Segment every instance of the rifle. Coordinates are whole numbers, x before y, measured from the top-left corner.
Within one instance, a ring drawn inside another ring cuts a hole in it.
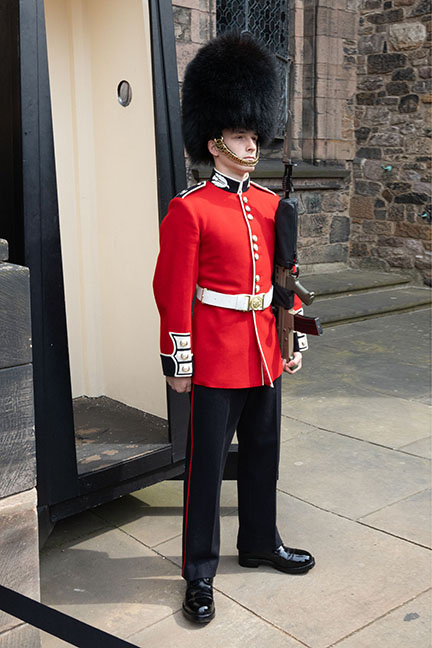
[[[282,186],[285,195],[280,201],[275,216],[275,224],[276,234],[274,264],[274,287],[273,306],[277,306],[277,327],[282,357],[288,360],[293,358],[294,348],[294,331],[314,335],[321,335],[323,332],[319,318],[306,317],[297,313],[294,308],[294,293],[298,296],[304,304],[309,305],[314,301],[315,294],[307,290],[299,281],[299,269],[297,261],[298,203],[298,199],[289,195],[293,191],[292,176],[293,163],[291,159],[292,123],[292,117],[289,111],[286,124],[283,151],[283,162],[285,167]]]

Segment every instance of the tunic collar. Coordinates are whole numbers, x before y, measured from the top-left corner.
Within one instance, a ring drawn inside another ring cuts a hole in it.
[[[250,179],[249,175],[242,181],[237,180],[230,177],[220,172],[215,169],[213,169],[210,179],[210,182],[215,186],[224,190],[232,193],[236,193],[240,194],[248,190],[250,186]]]

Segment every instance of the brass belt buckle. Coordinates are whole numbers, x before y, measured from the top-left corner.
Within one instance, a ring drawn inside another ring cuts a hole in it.
[[[264,300],[265,294],[263,294],[259,295],[249,296],[248,306],[248,310],[254,310],[252,311],[260,310],[264,310]]]

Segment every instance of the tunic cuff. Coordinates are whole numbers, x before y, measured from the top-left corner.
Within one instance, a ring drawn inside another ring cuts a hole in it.
[[[164,375],[175,377],[191,377],[193,374],[193,355],[191,349],[191,337],[189,333],[170,333],[169,334],[173,343],[173,354],[161,354],[162,367]]]

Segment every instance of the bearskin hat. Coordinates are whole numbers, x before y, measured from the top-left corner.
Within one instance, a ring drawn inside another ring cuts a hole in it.
[[[220,137],[223,129],[231,129],[242,128],[255,131],[261,144],[269,143],[274,133],[278,98],[278,80],[274,56],[248,33],[235,33],[231,32],[220,35],[203,46],[186,68],[182,92],[182,122],[185,147],[193,163],[214,161],[206,145],[210,139]]]

